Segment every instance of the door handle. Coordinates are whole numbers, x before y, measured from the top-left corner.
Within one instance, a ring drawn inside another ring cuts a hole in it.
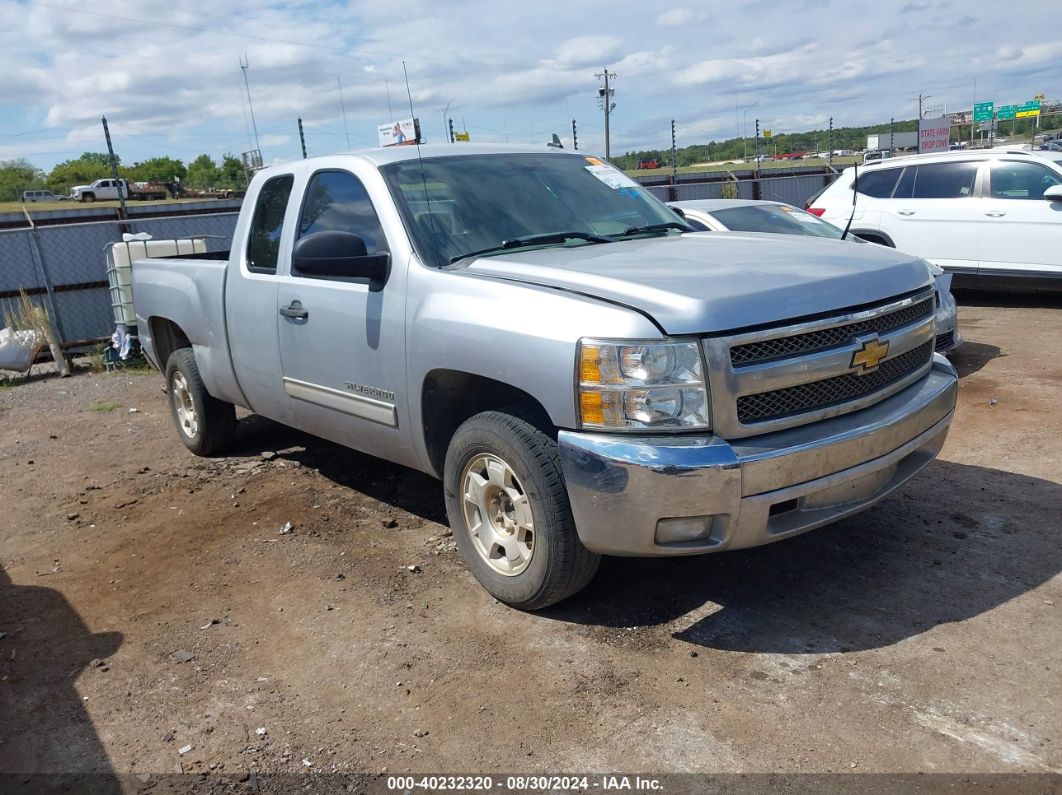
[[[916,211],[910,210],[899,210],[897,211],[899,215],[908,216],[914,215]]]
[[[303,308],[301,302],[297,300],[293,300],[288,306],[279,308],[279,312],[282,316],[293,319],[304,320],[308,318],[308,310]]]
[[[991,217],[1001,217],[1005,216],[1005,212],[997,211],[993,211],[989,212],[986,212],[985,215]]]

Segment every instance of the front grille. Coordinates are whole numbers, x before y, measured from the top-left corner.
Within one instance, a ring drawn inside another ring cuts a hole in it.
[[[935,349],[938,352],[946,351],[952,347],[954,342],[954,332],[947,332],[947,333],[936,336]]]
[[[879,316],[845,325],[789,336],[749,343],[731,348],[731,362],[736,367],[820,351],[849,344],[856,337],[871,333],[884,334],[895,329],[912,324],[932,316],[934,312],[934,298],[928,297],[922,301]]]
[[[884,362],[872,373],[865,375],[850,373],[822,380],[767,392],[739,397],[737,401],[738,420],[742,425],[774,420],[796,414],[823,409],[857,399],[886,388],[910,375],[929,362],[935,343],[931,340],[913,349]]]

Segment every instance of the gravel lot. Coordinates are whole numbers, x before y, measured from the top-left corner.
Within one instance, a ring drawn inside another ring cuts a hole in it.
[[[197,460],[179,445],[156,374],[84,373],[68,380],[37,376],[0,394],[0,773],[69,771],[184,772],[590,772],[1062,772],[1062,426],[1061,301],[1049,299],[960,307],[966,347],[954,357],[962,376],[958,414],[940,460],[875,510],[793,540],[754,550],[682,560],[607,559],[589,590],[543,614],[522,614],[495,602],[465,572],[445,528],[441,488],[426,476],[320,442],[255,417],[242,422],[238,454],[218,460]]]

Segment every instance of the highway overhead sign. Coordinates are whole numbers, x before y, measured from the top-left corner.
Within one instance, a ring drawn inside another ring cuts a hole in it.
[[[994,110],[994,102],[990,102],[976,103],[973,108],[973,120],[975,123],[989,121],[993,118]]]
[[[1026,118],[1040,116],[1040,102],[1035,100],[1024,103],[1016,108],[1016,118]]]

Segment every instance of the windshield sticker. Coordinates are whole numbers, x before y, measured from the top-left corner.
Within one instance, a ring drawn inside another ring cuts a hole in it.
[[[638,188],[638,183],[610,165],[603,164],[599,165],[589,165],[584,168],[599,180],[611,188],[615,190],[622,188]]]
[[[787,214],[795,220],[813,225],[816,224],[823,223],[820,219],[813,215],[782,205],[777,208]]]

